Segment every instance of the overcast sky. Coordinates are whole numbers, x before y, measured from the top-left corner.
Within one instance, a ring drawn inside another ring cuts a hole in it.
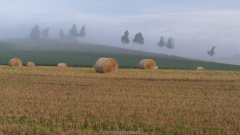
[[[133,44],[125,45],[125,48],[130,48],[134,49],[139,48],[144,51],[160,53],[166,53],[188,57],[207,57],[207,52],[213,46],[217,46],[215,50],[215,57],[230,57],[240,53],[240,0],[120,0],[70,0],[43,0],[39,1],[27,0],[0,0],[0,39],[13,38],[22,38],[29,37],[30,32],[37,23],[41,30],[49,27],[50,38],[56,38],[60,29],[64,30],[67,35],[74,22],[80,31],[81,26],[85,25],[87,34],[83,41],[87,42],[96,43],[112,46],[123,47],[119,39],[127,29],[130,34],[131,41],[136,33],[142,32],[145,42],[143,46]],[[174,38],[176,47],[172,50],[158,47],[157,43],[162,35],[166,40],[170,37]]]

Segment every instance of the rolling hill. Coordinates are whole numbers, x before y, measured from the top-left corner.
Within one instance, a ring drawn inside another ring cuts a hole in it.
[[[33,41],[26,39],[12,39],[7,42],[0,42],[0,65],[7,65],[10,59],[16,57],[22,60],[25,66],[27,62],[32,61],[37,65],[42,66],[56,66],[60,62],[64,62],[73,67],[92,67],[99,57],[108,57],[115,58],[118,62],[120,68],[138,68],[138,64],[141,59],[150,58],[156,60],[157,66],[161,69],[190,69],[195,70],[198,66],[202,66],[209,70],[240,70],[240,66],[227,64],[223,64],[203,61],[186,58],[182,57],[174,56],[170,56],[163,54],[159,54],[147,52],[141,52],[120,48],[94,44],[88,43],[84,43],[64,41],[57,40],[39,41],[35,43]]]

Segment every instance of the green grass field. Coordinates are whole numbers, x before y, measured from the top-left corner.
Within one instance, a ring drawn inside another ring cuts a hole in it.
[[[99,46],[90,44],[87,46],[80,46],[78,50],[75,51],[68,49],[67,51],[61,50],[54,50],[50,49],[50,50],[45,49],[35,50],[27,46],[20,48],[21,44],[20,45],[12,44],[8,44],[1,42],[0,45],[0,65],[7,65],[11,58],[20,58],[23,62],[24,66],[25,64],[30,61],[34,62],[37,66],[55,66],[61,62],[67,63],[68,67],[91,67],[94,65],[98,58],[103,57],[109,57],[113,58],[117,60],[120,68],[138,68],[138,64],[141,59],[150,58],[154,60],[157,64],[158,68],[163,69],[188,69],[195,70],[199,66],[201,66],[208,70],[236,70],[234,71],[240,70],[240,66],[234,65],[222,64],[218,63],[201,61],[197,60],[186,59],[178,57],[162,57],[154,54],[146,53],[141,53],[137,54],[133,51],[129,51],[125,53],[117,53],[117,50],[124,52],[118,48],[102,46],[98,48],[101,48],[100,52],[96,52],[96,50],[92,51],[88,48],[95,48]],[[49,49],[54,47],[57,48],[54,44],[53,46],[48,45]],[[86,48],[83,50],[79,50],[81,48]],[[59,45],[59,48],[63,46]],[[105,53],[104,50],[108,50]]]

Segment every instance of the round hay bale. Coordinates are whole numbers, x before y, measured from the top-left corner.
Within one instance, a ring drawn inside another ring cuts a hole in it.
[[[94,66],[95,67],[95,71],[98,73],[109,73],[116,72],[118,69],[118,64],[116,60],[112,58],[99,58],[96,62]]]
[[[35,67],[35,63],[31,62],[28,62],[27,65],[27,67]]]
[[[17,58],[14,58],[9,61],[9,66],[12,67],[22,67],[23,64],[21,60]]]
[[[157,69],[157,67],[155,61],[151,59],[144,59],[140,61],[139,64],[139,69],[147,69],[148,70]]]
[[[156,69],[158,69],[158,66],[156,66]]]
[[[65,63],[60,63],[59,62],[58,67],[63,68],[67,68],[67,64]]]
[[[197,67],[197,70],[206,70],[202,67]]]

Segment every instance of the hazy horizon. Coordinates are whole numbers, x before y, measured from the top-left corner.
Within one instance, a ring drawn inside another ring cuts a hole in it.
[[[49,34],[51,38],[57,38],[59,30],[63,29],[66,35],[74,23],[78,26],[78,31],[85,24],[87,35],[83,40],[90,43],[103,44],[116,47],[123,47],[120,38],[126,30],[129,30],[131,43],[124,46],[125,48],[132,49],[141,48],[139,50],[157,53],[162,53],[200,59],[210,58],[206,52],[216,45],[214,58],[228,57],[232,57],[240,54],[240,42],[238,39],[240,36],[240,18],[238,17],[240,13],[240,1],[234,0],[200,0],[192,1],[188,0],[178,1],[174,0],[166,1],[152,0],[147,2],[143,0],[121,1],[112,1],[108,0],[100,1],[93,0],[87,1],[78,0],[60,1],[54,0],[50,1],[44,0],[36,2],[28,0],[20,1],[14,0],[10,1],[0,1],[0,14],[1,18],[0,27],[0,39],[3,40],[9,38],[28,38],[32,29],[36,24],[39,25],[41,31],[46,28],[50,28]],[[170,50],[158,47],[157,43],[162,35],[166,39],[173,36],[176,48]],[[133,36],[139,32],[143,33],[145,44],[141,46],[132,43]]]

